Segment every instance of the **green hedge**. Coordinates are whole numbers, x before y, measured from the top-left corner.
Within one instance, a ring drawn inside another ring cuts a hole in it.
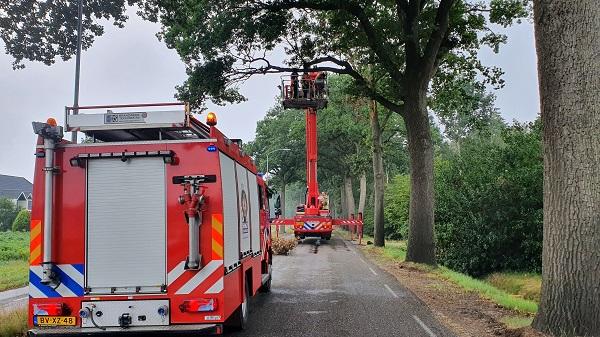
[[[539,124],[517,125],[505,127],[497,137],[487,136],[471,137],[464,140],[441,160],[436,163],[436,211],[437,254],[440,262],[454,270],[478,276],[501,270],[526,271],[541,271],[542,231],[542,212],[543,160],[541,148],[541,129]]]

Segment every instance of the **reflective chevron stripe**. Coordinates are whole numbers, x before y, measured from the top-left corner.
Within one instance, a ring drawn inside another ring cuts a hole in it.
[[[35,298],[77,297],[83,296],[84,292],[83,283],[84,285],[84,279],[83,264],[60,264],[56,266],[55,271],[57,274],[60,281],[59,286],[55,288],[41,283],[42,273],[42,266],[30,266],[29,279],[30,277],[29,293],[30,297]]]
[[[189,280],[179,289],[174,294],[189,294],[199,286],[204,281],[217,270],[223,267],[223,260],[213,260],[205,266],[194,276]]]

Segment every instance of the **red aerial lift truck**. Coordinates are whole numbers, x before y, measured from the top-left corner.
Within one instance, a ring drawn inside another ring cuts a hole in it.
[[[196,119],[184,103],[168,103],[79,107],[76,115],[71,108],[66,108],[66,131],[84,132],[86,139],[82,144],[63,140],[63,128],[53,120],[32,123],[38,137],[33,190],[34,198],[31,219],[29,317],[29,336],[78,335],[171,335],[179,333],[219,334],[225,325],[243,329],[248,317],[248,299],[259,291],[269,291],[271,282],[272,257],[268,199],[269,191],[250,157],[242,151],[239,142],[226,137],[216,127],[216,115],[209,113],[205,124]]]
[[[320,193],[317,178],[317,161],[318,157],[317,136],[317,110],[327,107],[327,76],[326,72],[306,71],[301,77],[295,72],[290,75],[282,78],[281,89],[282,104],[285,109],[304,109],[306,124],[306,174],[307,190],[305,203],[297,208],[295,216],[291,218],[275,218],[272,223],[278,226],[293,226],[294,234],[297,239],[301,240],[307,237],[317,237],[328,241],[331,237],[334,226],[345,226],[352,234],[356,233],[360,241],[362,237],[362,213],[356,219],[352,213],[350,219],[332,218],[327,193]]]

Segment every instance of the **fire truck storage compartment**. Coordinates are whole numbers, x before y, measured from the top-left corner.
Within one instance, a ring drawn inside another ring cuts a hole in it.
[[[258,252],[261,250],[260,243],[260,226],[259,203],[259,196],[257,179],[255,175],[248,171],[249,190],[250,198],[251,222],[251,248],[253,252]]]
[[[82,302],[82,308],[88,308],[94,320],[93,323],[91,317],[82,318],[81,326],[85,328],[91,328],[95,327],[94,323],[101,327],[111,327],[120,326],[119,322],[125,326],[161,326],[169,325],[169,300],[137,300],[135,301],[104,301]]]
[[[107,293],[152,293],[161,292],[166,282],[166,205],[165,166],[163,158],[130,158],[124,161],[119,158],[93,159],[87,162],[87,245],[86,288],[92,293],[98,294]]]
[[[224,264],[226,271],[230,271],[238,266],[240,259],[251,255],[251,253],[260,251],[260,236],[259,207],[257,179],[256,175],[224,154],[220,152],[221,177],[223,197],[224,241],[225,245],[224,250]]]
[[[236,267],[240,259],[239,254],[238,206],[236,181],[235,174],[235,165],[234,161],[224,154],[219,152],[221,171],[221,176],[223,200],[224,241],[224,268],[228,271]]]

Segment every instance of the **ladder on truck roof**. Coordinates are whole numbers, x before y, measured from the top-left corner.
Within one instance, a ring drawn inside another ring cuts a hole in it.
[[[82,106],[77,108],[71,107],[65,107],[65,119],[66,131],[78,131],[82,132],[95,141],[109,142],[128,141],[205,139],[210,138],[210,128],[194,118],[187,103],[179,102],[169,103],[129,104],[114,105]],[[159,110],[166,107],[176,108],[167,110]],[[74,114],[76,109],[78,113]]]

